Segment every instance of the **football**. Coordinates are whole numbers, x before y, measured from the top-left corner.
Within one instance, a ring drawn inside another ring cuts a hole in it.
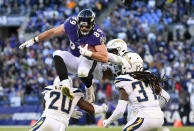
[[[96,52],[95,47],[88,44],[88,50],[93,51],[91,52]],[[85,47],[86,45],[87,44],[82,44],[81,47]]]

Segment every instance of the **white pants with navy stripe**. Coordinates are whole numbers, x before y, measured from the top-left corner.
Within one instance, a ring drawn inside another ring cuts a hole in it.
[[[143,118],[138,117],[134,118],[127,123],[123,129],[123,131],[156,131],[162,127],[164,120],[161,118]]]
[[[63,123],[52,118],[48,117],[42,117],[28,130],[31,131],[65,131],[66,129],[66,125]]]
[[[86,77],[90,74],[88,73],[92,73],[95,79],[100,80],[102,79],[102,75],[101,62],[97,62],[93,60],[90,60],[85,57],[82,56],[78,57],[74,56],[70,53],[71,52],[58,50],[53,53],[53,56],[57,55],[61,57],[64,60],[68,73],[74,74],[78,74],[79,77]]]

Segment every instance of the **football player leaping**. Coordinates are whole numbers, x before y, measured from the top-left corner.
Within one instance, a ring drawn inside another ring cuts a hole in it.
[[[106,120],[103,121],[104,128],[105,127],[106,127],[110,124],[116,119],[123,115],[124,112],[127,106],[129,100],[132,103],[133,109],[137,114],[136,117],[135,117],[128,122],[123,129],[123,131],[135,130],[140,131],[148,131],[146,130],[161,128],[164,121],[164,118],[163,113],[161,110],[159,101],[157,95],[161,96],[165,99],[165,103],[167,103],[170,97],[169,96],[160,86],[160,83],[163,81],[157,77],[153,74],[149,72],[144,72],[143,69],[143,61],[141,57],[136,53],[131,53],[131,52],[124,55],[128,62],[128,65],[126,64],[122,66],[122,74],[117,77],[114,83],[116,88],[119,90],[120,98],[120,99],[116,108],[112,115]]]
[[[70,47],[69,51],[64,51],[58,50],[53,53],[54,61],[56,70],[58,75],[60,79],[60,83],[58,84],[58,88],[62,90],[64,94],[68,96],[72,99],[74,96],[72,92],[70,92],[70,86],[68,78],[68,73],[77,74],[86,86],[86,97],[89,102],[94,102],[95,98],[92,83],[93,76],[99,80],[102,78],[102,74],[99,70],[101,69],[101,62],[107,62],[108,60],[107,50],[105,44],[104,44],[106,39],[105,34],[101,28],[95,23],[95,15],[93,11],[89,9],[84,9],[76,16],[69,17],[64,23],[57,27],[51,29],[42,33],[36,37],[32,39],[27,41],[20,46],[21,49],[25,47],[31,47],[34,43],[49,39],[54,37],[58,35],[66,34],[69,39],[70,43]],[[87,44],[94,47],[95,52],[90,51],[83,47],[79,47],[84,44]]]
[[[43,92],[44,96],[44,103],[43,107],[45,108],[43,113],[41,117],[30,129],[30,131],[65,131],[68,126],[70,117],[75,117],[79,118],[79,112],[74,110],[77,104],[80,108],[90,113],[94,113],[96,114],[101,113],[105,113],[108,109],[107,105],[104,104],[100,106],[94,104],[90,104],[89,102],[83,100],[83,98],[84,94],[77,88],[73,88],[72,86],[72,82],[71,78],[68,79],[70,84],[70,90],[73,92],[74,98],[73,100],[69,97],[62,94],[62,91],[54,89],[56,88],[56,84],[60,81],[58,77],[57,77],[54,82],[54,84],[49,86],[45,87]],[[77,116],[76,114],[77,112]]]

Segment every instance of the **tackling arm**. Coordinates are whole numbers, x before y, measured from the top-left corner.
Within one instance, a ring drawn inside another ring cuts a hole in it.
[[[108,53],[108,61],[114,64],[119,64],[120,66],[123,62],[123,59],[125,59],[121,57],[112,53]]]
[[[108,53],[107,50],[106,46],[103,44],[101,45],[96,45],[95,48],[96,51],[94,52],[90,51],[87,49],[88,45],[87,45],[84,47],[79,47],[80,51],[80,55],[81,54],[85,56],[90,57],[95,60],[106,63],[109,62],[114,63],[112,64],[117,64],[121,65],[122,64],[126,64],[127,62],[127,60],[123,57],[116,55],[112,53]]]
[[[125,90],[121,88],[120,90],[119,88],[120,100],[118,102],[117,106],[113,113],[108,119],[103,121],[103,125],[104,127],[108,127],[109,125],[110,124],[115,120],[122,116],[123,116],[124,113],[128,103],[128,96]]]
[[[93,104],[90,103],[86,101],[82,98],[81,97],[77,104],[81,109],[86,111],[86,112],[94,114],[95,112],[95,114],[102,113],[106,112],[108,109],[107,105],[104,104],[100,106]]]

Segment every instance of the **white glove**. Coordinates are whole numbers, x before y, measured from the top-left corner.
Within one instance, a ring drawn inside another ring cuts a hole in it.
[[[108,120],[103,120],[103,127],[108,128],[109,125],[111,124],[109,120],[107,119]]]
[[[89,51],[88,48],[88,44],[87,44],[83,47],[79,46],[79,48],[78,46],[80,54],[84,56],[91,57],[92,55],[92,51]]]
[[[71,117],[75,119],[80,119],[83,115],[83,113],[75,109],[74,110],[71,116]]]
[[[103,63],[102,66],[102,71],[105,71],[110,68],[108,63]]]
[[[33,38],[25,42],[18,47],[21,49],[25,48],[23,47],[28,47],[32,46],[35,42],[38,42],[38,37],[34,37],[36,38]]]
[[[115,73],[114,64],[111,64],[110,62],[108,63],[103,63],[102,66],[102,71],[106,71],[106,70],[110,69],[113,74]]]
[[[106,113],[108,110],[108,106],[105,104],[99,105],[101,106],[93,104],[92,104],[94,108],[95,112],[95,114]]]
[[[103,104],[102,105],[104,112],[105,114],[108,110],[108,107],[105,103]]]

